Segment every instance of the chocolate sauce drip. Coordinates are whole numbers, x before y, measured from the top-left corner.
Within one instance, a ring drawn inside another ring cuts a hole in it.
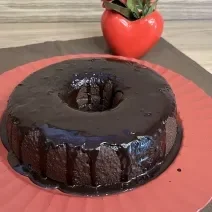
[[[74,91],[77,92],[76,98],[76,107],[77,105],[76,109],[78,109],[82,111],[88,111],[88,87],[84,86],[78,91]],[[75,99],[74,93],[72,90],[70,97],[70,101],[75,101],[74,99]],[[72,106],[74,106],[73,104]]]
[[[88,102],[88,108],[90,106],[91,108],[90,104],[91,106],[91,87],[89,83],[87,86],[87,88]]]
[[[161,149],[160,153],[160,157],[163,159],[164,159],[166,152],[166,127],[165,126],[167,125],[163,124],[162,125],[160,129],[162,132],[161,131],[160,144]]]
[[[161,144],[160,147],[161,145],[160,157],[162,161],[165,157],[166,151],[166,130],[163,130],[161,137]]]
[[[11,147],[15,152],[18,159],[22,162],[22,150],[23,134],[20,127],[19,126],[20,123],[19,120],[10,116],[8,119],[7,124],[8,125],[7,132],[9,136],[8,135],[9,144]]]
[[[105,85],[99,85],[99,91],[100,101],[100,105],[102,109],[103,111],[104,109],[103,100],[104,86]]]
[[[10,128],[9,128],[10,130],[9,135],[9,139],[8,137],[9,140],[9,144],[11,148],[12,146],[12,134],[13,130],[12,126],[13,127],[12,120],[11,116],[8,121],[9,123]]]
[[[113,107],[113,108],[117,106],[122,100],[123,102],[124,95],[122,91],[116,90],[118,91],[113,91],[114,95],[113,93],[113,101],[110,103],[112,104],[111,107]]]
[[[112,104],[111,105],[113,93],[113,86],[114,88],[112,81],[110,80],[106,82],[103,89],[103,105],[104,109],[110,108]]]
[[[47,168],[46,170],[47,162],[47,156],[48,148],[45,137],[43,134],[39,134],[38,136],[36,133],[34,139],[39,139],[39,150],[40,154],[39,152],[40,158],[40,168],[42,177],[46,178],[44,177],[46,177],[46,172]]]
[[[130,170],[131,165],[130,167],[131,162],[129,157],[127,153],[127,151],[123,146],[119,146],[117,153],[118,156],[120,160],[121,166],[121,171],[122,169],[121,176],[121,182],[126,182],[130,179],[128,179]]]
[[[22,144],[24,140],[24,134],[21,128],[20,127],[20,131],[19,132],[17,127],[17,135],[18,133],[17,139],[18,149],[19,147],[18,153],[18,157],[20,162],[22,163]]]
[[[66,176],[67,184],[70,185],[74,185],[73,180],[74,172],[74,168],[77,155],[77,153],[76,148],[72,147],[70,147],[67,143],[66,145],[66,151],[67,157],[67,161],[66,166],[67,164],[67,169],[66,169],[67,171]]]
[[[98,150],[90,150],[86,151],[86,152],[89,158],[90,172],[91,178],[91,182],[92,186],[96,186],[96,163],[98,154]]]

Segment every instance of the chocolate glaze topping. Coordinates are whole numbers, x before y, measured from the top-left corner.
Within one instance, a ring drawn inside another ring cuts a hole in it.
[[[31,179],[40,184],[46,178],[52,182],[61,183],[60,188],[77,188],[79,192],[84,187],[95,188],[95,192],[99,193],[97,188],[107,187],[120,190],[128,189],[129,183],[142,184],[154,176],[155,170],[159,170],[167,155],[172,151],[177,135],[176,105],[173,92],[165,79],[153,71],[134,63],[130,63],[117,60],[101,59],[74,59],[49,66],[29,76],[16,88],[10,97],[5,115],[6,119],[6,130],[7,138],[10,148],[19,162],[19,166],[24,166],[24,170],[31,173]]]
[[[9,102],[8,106],[11,116],[15,117],[21,121],[20,126],[35,126],[41,128],[45,134],[49,137],[53,136],[52,142],[56,144],[73,142],[73,146],[80,143],[86,144],[86,148],[94,148],[104,141],[117,144],[118,143],[128,142],[140,135],[148,135],[149,131],[157,129],[157,124],[166,119],[174,112],[175,108],[172,104],[175,104],[174,96],[167,97],[162,90],[168,89],[170,93],[172,91],[165,80],[155,72],[137,65],[138,64],[102,59],[79,59],[77,60],[71,60],[50,66],[40,71],[33,74],[24,81],[16,89],[11,96]],[[109,80],[116,84],[116,90],[124,93],[124,99],[117,107],[101,112],[88,112],[82,113],[82,111],[71,108],[61,96],[64,96],[73,89],[77,89],[87,81],[90,86],[101,80],[104,81]],[[57,137],[56,142],[54,135],[57,129]]]

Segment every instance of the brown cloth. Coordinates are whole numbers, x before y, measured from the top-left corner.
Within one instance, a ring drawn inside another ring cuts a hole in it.
[[[0,49],[0,74],[6,71],[29,62],[35,61],[40,59],[69,54],[90,53],[110,53],[104,40],[103,37],[94,37],[90,38],[68,41],[62,41],[48,42],[20,47],[4,49]],[[161,39],[158,44],[144,57],[142,59],[153,63],[158,64],[178,73],[189,79],[195,83],[201,88],[209,95],[212,96],[212,75],[196,63],[182,53],[162,38]],[[205,207],[201,212],[212,212],[212,202]]]

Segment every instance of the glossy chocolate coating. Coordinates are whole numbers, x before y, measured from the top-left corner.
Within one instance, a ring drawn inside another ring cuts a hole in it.
[[[176,106],[174,95],[169,85],[163,78],[153,71],[134,63],[130,63],[112,60],[100,59],[76,59],[62,62],[45,68],[33,74],[23,81],[14,91],[10,97],[6,111],[7,121],[7,133],[10,147],[21,164],[37,176],[46,177],[67,186],[88,187],[110,187],[123,185],[140,176],[148,178],[150,171],[160,167],[165,158],[167,142],[166,133],[168,120],[171,116],[175,122]],[[176,136],[177,124],[168,130]],[[73,102],[73,92],[77,91]]]

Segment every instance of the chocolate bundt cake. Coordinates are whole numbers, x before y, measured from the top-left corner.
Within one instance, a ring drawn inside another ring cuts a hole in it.
[[[165,79],[152,70],[135,63],[111,59],[94,59],[75,59],[69,60],[49,66],[32,74],[16,87],[9,99],[5,114],[5,124],[2,125],[5,129],[9,145],[9,150],[15,155],[20,165],[34,181],[40,184],[45,181],[53,183],[63,190],[98,194],[104,191],[116,191],[125,190],[134,186],[146,183],[166,169],[176,155],[180,147],[181,139],[177,139],[180,134],[180,124],[177,118],[177,109],[174,94]]]

